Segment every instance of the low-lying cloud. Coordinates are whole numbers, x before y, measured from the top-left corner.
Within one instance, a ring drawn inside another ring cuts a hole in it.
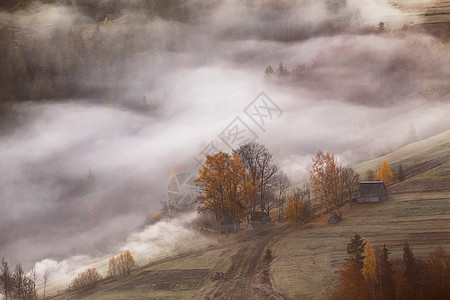
[[[318,150],[334,152],[347,165],[391,151],[409,142],[449,129],[448,74],[448,45],[428,36],[409,31],[406,35],[370,32],[366,26],[374,26],[386,16],[405,17],[398,10],[381,1],[317,1],[316,2],[266,1],[252,5],[236,1],[216,1],[203,7],[194,15],[177,19],[151,15],[145,10],[140,11],[123,3],[115,7],[119,13],[107,14],[110,23],[99,22],[111,1],[95,9],[95,16],[73,6],[43,5],[35,4],[26,11],[0,12],[1,23],[20,28],[17,32],[23,50],[36,41],[48,60],[49,70],[63,70],[51,80],[55,86],[61,76],[76,88],[75,97],[32,99],[15,104],[18,125],[0,138],[0,254],[13,263],[21,262],[28,268],[49,269],[55,278],[71,272],[80,266],[128,249],[146,257],[173,247],[179,239],[200,238],[185,226],[195,217],[195,213],[170,222],[164,221],[139,230],[147,218],[160,209],[160,202],[168,199],[167,186],[172,170],[182,165],[190,171],[193,160],[209,142],[214,141],[224,150],[228,150],[220,141],[219,135],[236,117],[240,117],[274,153],[276,158],[295,184],[307,179],[311,158]],[[281,116],[269,121],[263,131],[243,111],[262,90],[284,111]],[[281,61],[292,72],[290,76],[266,80],[263,72],[269,64],[276,69]],[[23,60],[18,66],[41,64],[29,59],[25,50]],[[67,65],[82,66],[70,74],[63,73]],[[200,1],[188,1],[186,5],[192,8],[201,6]],[[59,50],[67,55],[66,60],[60,58]]]

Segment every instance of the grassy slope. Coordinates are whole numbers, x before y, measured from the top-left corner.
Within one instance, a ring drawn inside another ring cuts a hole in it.
[[[438,168],[432,169],[426,172],[411,178],[411,182],[432,181],[445,181],[450,182],[450,162],[448,161],[442,165]]]
[[[347,205],[342,210],[344,221],[336,225],[328,225],[326,215],[305,226],[298,230],[292,230],[283,235],[279,241],[270,243],[275,257],[269,270],[273,289],[294,299],[323,299],[339,282],[338,273],[346,259],[346,245],[351,237],[358,231],[365,240],[369,240],[376,246],[385,243],[392,251],[392,257],[401,257],[403,240],[408,240],[417,256],[425,256],[437,246],[442,246],[450,252],[450,187],[447,183],[450,179],[450,167],[448,146],[450,139],[449,131],[430,139],[409,145],[385,157],[361,165],[380,164],[385,158],[389,161],[415,161],[419,164],[431,159],[442,158],[446,152],[447,161],[418,174],[413,174],[405,181],[391,188],[389,200],[380,204]],[[60,299],[154,299],[197,298],[208,295],[222,283],[212,282],[207,278],[215,271],[229,272],[234,255],[243,254],[242,245],[236,242],[246,238],[247,232],[230,236],[230,241],[198,253],[155,262],[126,278],[104,282],[93,291],[85,294],[66,294]],[[419,190],[411,190],[411,186]]]
[[[355,169],[364,177],[368,169],[376,171],[379,167],[380,169],[383,161],[387,161],[390,165],[394,172],[398,170],[398,166],[401,162],[404,168],[433,160],[441,157],[449,152],[450,152],[450,129],[444,132],[421,141],[409,144],[389,154],[369,161],[358,164]]]
[[[323,299],[339,282],[338,273],[346,258],[346,244],[356,231],[375,245],[386,243],[391,250],[393,257],[401,257],[402,242],[408,238],[417,256],[424,256],[440,244],[450,251],[450,166],[450,130],[419,142],[408,145],[388,155],[360,164],[357,168],[359,172],[372,168],[376,169],[386,159],[396,171],[400,160],[409,179],[392,187],[388,202],[379,204],[348,205],[342,209],[344,221],[337,225],[327,225],[327,215],[298,230],[293,230],[271,245],[275,257],[270,268],[270,276],[274,290],[296,299]],[[212,235],[209,244],[215,246],[205,251],[157,261],[126,278],[102,282],[98,288],[84,294],[66,293],[57,299],[175,299],[196,298],[206,295],[217,289],[218,282],[211,282],[208,278],[215,271],[229,272],[232,264],[232,257],[242,250],[237,242],[243,239],[242,234],[230,236],[230,242],[218,246]]]
[[[324,299],[331,290],[339,284],[338,273],[346,258],[346,245],[356,232],[376,246],[382,246],[384,242],[392,251],[392,257],[401,258],[403,241],[408,240],[417,256],[424,256],[440,245],[450,252],[450,131],[447,132],[420,142],[409,145],[384,157],[361,164],[359,170],[380,166],[384,159],[394,164],[402,160],[403,166],[408,165],[411,170],[416,166],[417,172],[410,174],[407,180],[391,188],[388,201],[380,204],[359,204],[348,205],[342,209],[344,220],[335,226],[327,224],[328,216],[324,216],[313,223],[289,233],[273,246],[275,259],[271,267],[272,283],[275,289],[295,299]],[[417,166],[427,166],[422,173]],[[434,168],[430,161],[436,163]]]
[[[141,270],[133,272],[130,276],[123,278],[108,279],[104,281],[95,289],[84,293],[66,292],[60,296],[51,299],[177,299],[196,298],[195,294],[210,289],[216,283],[209,280],[210,275],[214,272],[227,272],[231,265],[231,258],[239,249],[233,249],[228,243],[221,247],[214,247],[199,251],[198,253],[188,253],[166,259],[162,259],[142,268]],[[211,245],[216,236],[211,236]]]

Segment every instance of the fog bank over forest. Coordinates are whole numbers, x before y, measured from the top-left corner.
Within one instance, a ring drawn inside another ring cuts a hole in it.
[[[240,118],[271,151],[294,184],[307,179],[312,157],[318,150],[334,152],[344,164],[357,163],[392,151],[410,142],[416,141],[449,129],[448,76],[450,72],[449,43],[407,26],[402,28],[403,13],[384,1],[329,0],[319,1],[205,1],[186,1],[43,1],[15,7],[4,7],[0,14],[0,98],[2,115],[0,145],[0,254],[12,263],[21,262],[27,268],[44,259],[79,264],[78,260],[69,257],[99,257],[120,251],[130,234],[138,229],[168,199],[167,190],[169,177],[177,170],[193,170],[194,160],[212,140],[220,150],[230,151],[218,136],[236,117]],[[262,91],[283,111],[260,128],[244,111]],[[383,20],[387,28],[383,31],[376,27]],[[274,73],[264,74],[270,64]]]

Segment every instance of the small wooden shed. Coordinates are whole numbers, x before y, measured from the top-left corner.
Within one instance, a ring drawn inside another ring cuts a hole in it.
[[[340,222],[341,220],[342,222],[342,218],[339,215],[335,214],[334,214],[329,218],[328,223],[329,224],[336,224]]]
[[[270,216],[267,214],[263,212],[254,212],[251,222],[252,226],[255,227],[262,226],[270,224],[271,220]]]
[[[358,190],[358,194],[357,203],[373,203],[382,202],[387,200],[387,193],[388,193],[383,181],[363,181],[365,182],[360,182]]]

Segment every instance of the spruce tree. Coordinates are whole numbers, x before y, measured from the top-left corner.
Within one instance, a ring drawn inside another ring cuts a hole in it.
[[[403,261],[405,265],[405,276],[408,281],[409,281],[413,280],[416,276],[418,270],[417,261],[412,250],[409,246],[408,242],[406,240],[405,243],[403,250]]]
[[[417,293],[419,286],[419,273],[420,271],[417,260],[412,250],[409,246],[406,240],[403,250],[403,260],[405,268],[404,276],[406,280],[407,288],[407,293],[409,297],[413,297]]]
[[[382,299],[395,299],[395,288],[393,276],[394,274],[392,267],[392,263],[390,262],[389,257],[390,252],[386,246],[384,244],[380,256],[378,260],[379,280],[380,295],[382,296]]]
[[[404,172],[401,163],[399,166],[398,179],[400,182],[404,180],[405,178]]]
[[[282,62],[281,61],[277,70],[277,75],[280,77],[286,75],[287,75],[288,71],[287,70],[284,66]]]
[[[364,242],[360,235],[356,233],[355,235],[347,245],[347,254],[349,255],[350,259],[350,260],[354,260],[356,262],[360,269],[363,267],[363,261],[364,257],[363,252],[364,254],[366,242]]]

